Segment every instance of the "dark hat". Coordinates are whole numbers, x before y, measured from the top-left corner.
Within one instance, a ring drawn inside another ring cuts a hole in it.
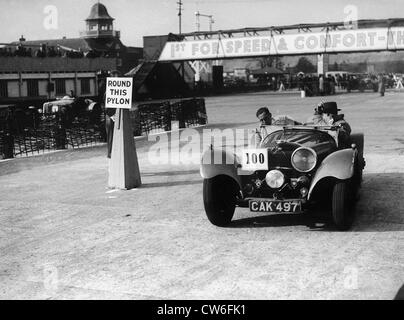
[[[323,113],[327,113],[337,115],[338,113],[338,111],[342,110],[337,108],[337,103],[335,102],[325,102],[322,104],[323,108],[322,109]]]

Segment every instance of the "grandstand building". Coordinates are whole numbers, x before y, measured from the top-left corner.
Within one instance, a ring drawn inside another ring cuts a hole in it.
[[[113,19],[109,14],[106,7],[102,3],[97,3],[92,6],[89,17],[85,20],[86,29],[80,33],[80,38],[66,38],[51,40],[43,40],[27,41],[23,36],[16,42],[3,46],[0,50],[0,104],[39,105],[45,101],[71,94],[78,96],[94,97],[98,95],[99,75],[114,71],[124,74],[137,65],[143,54],[143,48],[125,46],[120,39],[120,32],[115,30],[113,26]]]

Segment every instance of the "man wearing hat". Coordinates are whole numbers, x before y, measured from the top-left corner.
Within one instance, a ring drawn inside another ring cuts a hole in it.
[[[341,109],[337,108],[337,102],[321,102],[315,110],[315,113],[311,120],[308,124],[312,124],[322,126],[340,126],[339,136],[339,140],[341,143],[341,145],[349,145],[351,131],[351,127],[344,118],[344,114],[337,114]]]

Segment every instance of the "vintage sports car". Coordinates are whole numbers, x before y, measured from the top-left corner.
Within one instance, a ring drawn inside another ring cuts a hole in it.
[[[339,126],[326,126],[302,125],[278,127],[264,138],[259,148],[245,148],[241,154],[231,154],[222,149],[216,149],[212,146],[202,154],[200,172],[203,178],[203,198],[206,214],[211,223],[218,226],[226,226],[231,222],[236,206],[247,207],[254,212],[269,212],[287,214],[307,212],[313,205],[320,204],[331,206],[332,220],[338,230],[348,230],[353,221],[354,205],[362,179],[362,174],[365,164],[363,155],[364,135],[360,133],[350,135],[349,142],[341,143]]]

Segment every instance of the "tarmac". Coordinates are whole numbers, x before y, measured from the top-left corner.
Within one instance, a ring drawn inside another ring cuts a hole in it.
[[[404,200],[402,196],[404,184],[403,93],[387,92],[385,97],[379,97],[377,93],[353,93],[320,98],[324,101],[336,100],[354,130],[365,132],[365,156],[367,163],[360,200],[357,206],[357,218],[351,231],[339,233],[317,216],[255,214],[238,207],[229,228],[219,228],[210,224],[205,215],[202,198],[202,181],[197,163],[180,164],[152,164],[149,151],[156,141],[156,135],[136,140],[142,183],[140,188],[128,190],[108,189],[108,161],[104,144],[95,147],[60,151],[37,156],[0,161],[0,299],[306,299],[392,299],[404,282],[403,242],[404,238]],[[209,125],[196,130],[224,128],[253,128],[256,123],[255,112],[260,106],[268,105],[273,114],[286,114],[303,121],[311,115],[320,97],[302,99],[297,95],[276,95],[263,92],[220,97],[206,97]]]

